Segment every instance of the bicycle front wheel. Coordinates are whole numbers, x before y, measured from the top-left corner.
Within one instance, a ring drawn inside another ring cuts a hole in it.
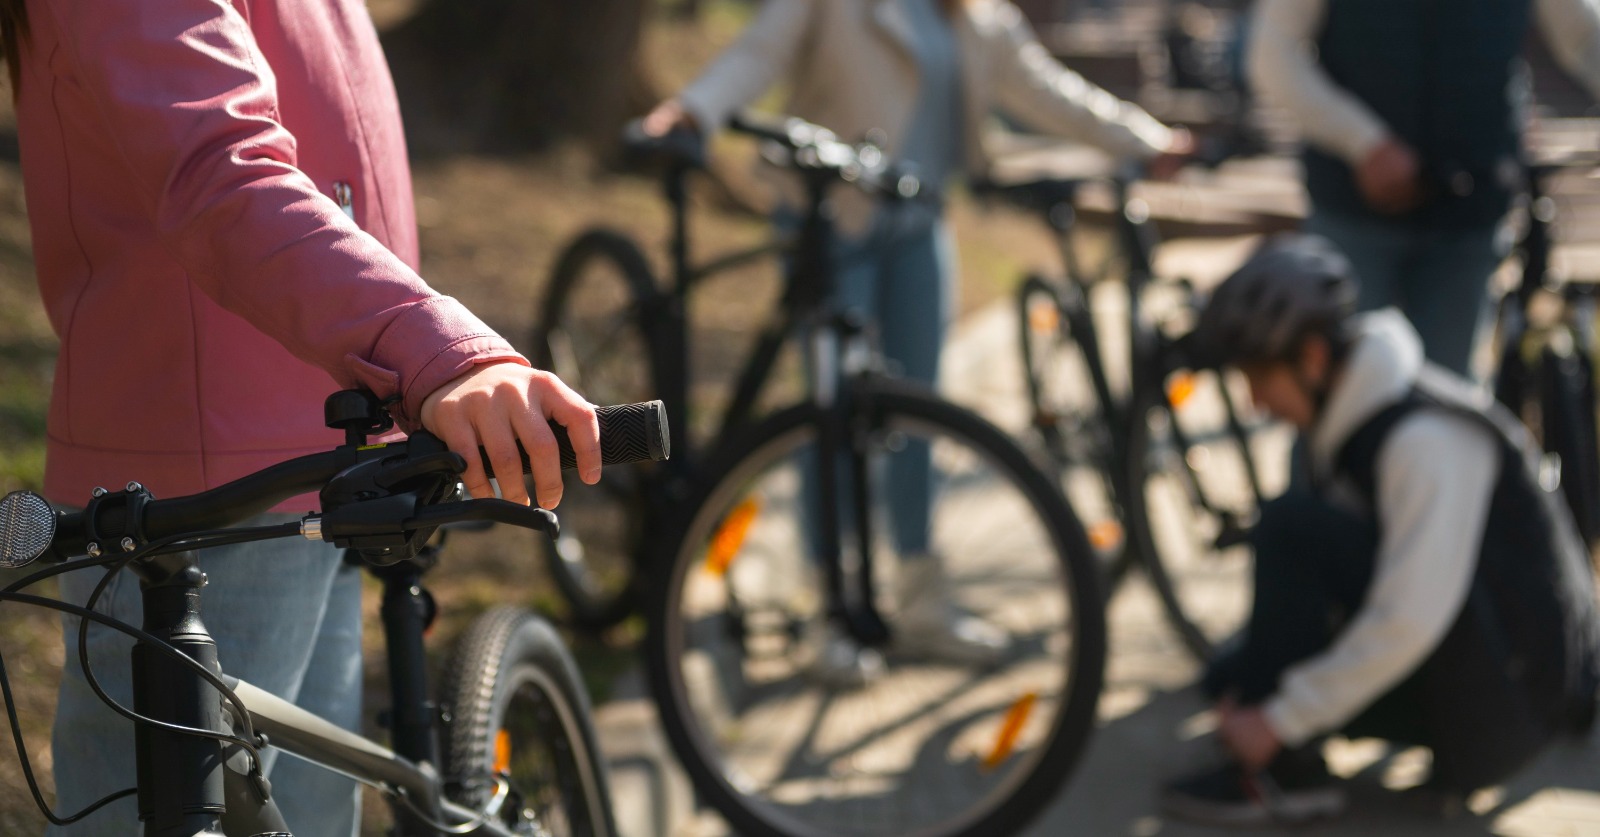
[[[1102,681],[1105,644],[1103,605],[1090,546],[1059,492],[1001,432],[971,413],[928,395],[895,387],[858,395],[849,458],[867,474],[868,503],[855,503],[853,489],[821,493],[807,474],[817,461],[823,411],[806,405],[774,415],[723,451],[663,565],[646,655],[665,730],[699,791],[741,833],[828,837],[949,837],[1010,834],[1038,812],[1069,776],[1089,734]],[[872,539],[848,533],[840,567],[862,566],[861,542],[869,543],[879,610],[892,631],[886,644],[858,644],[830,614],[807,503],[821,504],[824,493],[844,507],[864,509]],[[933,567],[943,579],[940,606],[1003,631],[1009,644],[992,658],[976,661],[918,644],[905,626],[916,606],[902,582]],[[907,505],[918,490],[904,476],[926,464],[929,493]]]
[[[540,308],[530,345],[530,357],[538,368],[551,370],[593,404],[635,403],[657,397],[655,361],[661,354],[655,350],[648,310],[658,293],[644,257],[627,237],[605,230],[591,230],[574,241],[559,258]],[[615,624],[633,612],[634,558],[641,542],[644,509],[643,486],[648,464],[609,469],[600,486],[583,486],[575,472],[566,472],[561,535],[554,540],[538,535],[550,575],[568,604],[573,625],[594,631]]]
[[[478,618],[463,637],[442,682],[441,703],[450,720],[443,755],[443,770],[450,798],[474,810],[482,810],[496,795],[501,782],[510,786],[498,816],[512,831],[554,837],[612,837],[615,833],[609,791],[596,743],[590,706],[573,660],[550,624],[519,608],[499,607]]]

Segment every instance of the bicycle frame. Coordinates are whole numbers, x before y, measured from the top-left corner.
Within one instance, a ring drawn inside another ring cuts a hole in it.
[[[1123,170],[1109,179],[1113,194],[1113,234],[1119,251],[1127,256],[1127,304],[1125,324],[1129,337],[1130,359],[1128,396],[1120,399],[1112,389],[1103,362],[1101,341],[1089,301],[1091,288],[1072,249],[1071,232],[1077,221],[1070,201],[1047,207],[1043,217],[1055,237],[1066,277],[1063,288],[1072,298],[1058,301],[1061,316],[1065,317],[1086,359],[1094,395],[1108,423],[1116,460],[1121,461],[1131,445],[1131,434],[1141,393],[1154,392],[1171,415],[1177,410],[1166,387],[1166,376],[1180,365],[1173,346],[1141,316],[1144,290],[1156,280],[1152,260],[1159,238],[1147,206],[1130,196],[1134,174]],[[1190,497],[1208,513],[1227,520],[1232,518],[1213,501],[1191,463],[1184,463]],[[1224,384],[1221,395],[1228,429],[1237,439],[1249,437],[1232,396]],[[1247,445],[1240,449],[1252,494],[1258,506],[1264,495],[1254,454]],[[1111,475],[1113,491],[1125,498],[1134,490],[1124,469],[1117,468]],[[1170,425],[1174,440],[1186,450],[1195,443],[1176,420]],[[1026,328],[1028,311],[1022,311],[1022,322]]]
[[[661,398],[666,404],[674,449],[689,452],[687,412],[689,408],[690,362],[688,347],[688,299],[691,289],[704,278],[792,250],[796,242],[780,234],[762,245],[721,255],[698,266],[691,264],[689,253],[689,214],[687,180],[694,167],[681,161],[671,165],[664,176],[663,193],[672,210],[672,235],[670,249],[673,282],[658,311],[655,339],[665,362],[659,364]],[[755,401],[794,326],[794,320],[780,308],[764,327],[740,374],[733,396],[725,408],[719,430],[719,437],[748,422],[753,412]],[[686,457],[670,468],[681,469],[688,465]]]
[[[694,166],[680,161],[667,168],[663,190],[673,213],[671,253],[674,282],[659,314],[659,329],[653,336],[667,362],[657,366],[663,371],[660,396],[669,406],[669,424],[680,437],[673,440],[677,451],[691,450],[686,440],[689,404],[688,295],[695,284],[707,276],[773,255],[790,254],[781,298],[759,335],[738,376],[733,395],[723,412],[717,438],[724,438],[751,420],[757,399],[785,343],[799,332],[811,372],[808,398],[826,409],[824,425],[819,428],[817,475],[820,486],[838,486],[842,460],[854,493],[853,528],[857,560],[844,567],[845,526],[836,503],[822,503],[818,522],[819,542],[832,616],[841,620],[863,644],[879,645],[887,641],[889,629],[877,611],[866,469],[851,438],[850,403],[856,380],[842,365],[846,358],[857,355],[865,330],[832,310],[834,228],[827,212],[827,192],[837,178],[828,172],[805,170],[806,211],[794,236],[778,235],[763,245],[726,254],[698,266],[690,264],[687,179]],[[683,456],[669,462],[667,492],[684,485],[695,466],[693,457]]]
[[[481,815],[444,799],[442,780],[432,765],[438,764],[437,709],[427,698],[422,636],[433,614],[431,599],[418,582],[432,561],[428,552],[374,572],[384,583],[382,614],[389,656],[392,705],[389,715],[394,750],[339,727],[244,681],[222,673],[222,679],[243,702],[254,729],[276,747],[399,797],[427,818],[474,822]],[[230,753],[220,741],[141,725],[136,728],[139,804],[145,837],[237,836],[287,832],[274,802],[243,769],[244,753]],[[136,562],[144,601],[145,629],[220,674],[215,644],[203,627],[201,605],[205,577],[191,551]],[[170,723],[222,733],[229,730],[214,688],[190,668],[136,645],[133,678],[136,712]],[[400,802],[394,805],[398,834],[419,836],[440,834]],[[515,833],[492,820],[492,816],[465,833],[508,836]]]
[[[158,501],[137,481],[114,493],[97,487],[82,512],[54,509],[42,496],[22,490],[0,498],[0,563],[15,570],[42,558],[61,565],[26,577],[0,591],[0,599],[35,604],[81,617],[80,645],[86,645],[88,621],[137,637],[131,653],[133,710],[125,709],[87,677],[99,697],[134,722],[137,804],[146,837],[251,837],[288,835],[262,772],[258,750],[269,744],[388,792],[395,801],[398,834],[516,834],[493,819],[512,792],[502,777],[484,811],[471,811],[446,799],[440,774],[439,710],[428,701],[422,636],[437,611],[420,578],[437,562],[429,538],[442,526],[470,521],[500,521],[557,535],[557,520],[549,511],[493,498],[462,500],[460,477],[467,460],[424,429],[402,441],[367,444],[370,436],[394,426],[382,402],[369,391],[351,390],[332,394],[324,404],[325,424],[346,434],[343,446],[300,456],[193,495]],[[345,730],[223,673],[214,641],[202,621],[201,596],[208,581],[192,549],[285,537],[328,541],[359,557],[384,584],[383,622],[388,646],[394,751]],[[91,608],[111,578],[107,575],[86,607],[18,591],[45,578],[88,566],[132,569],[140,578],[144,629],[136,629]],[[671,449],[658,402],[596,408],[603,464],[665,459]],[[294,522],[239,528],[236,523],[308,491],[318,491],[323,509]],[[551,423],[562,468],[575,468],[577,458],[562,426]],[[587,809],[603,809],[604,793],[585,786]],[[52,822],[65,823],[48,808],[25,767],[36,801]],[[125,791],[102,798],[73,819],[129,794]],[[24,765],[27,759],[13,711],[11,719]],[[519,444],[524,474],[533,467]],[[79,653],[89,675],[87,648]],[[487,450],[476,451],[489,468]]]

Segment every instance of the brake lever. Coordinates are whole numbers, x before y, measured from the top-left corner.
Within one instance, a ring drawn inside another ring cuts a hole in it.
[[[553,539],[559,535],[559,522],[554,513],[536,506],[527,506],[502,499],[488,498],[430,505],[420,510],[402,525],[408,530],[437,527],[450,523],[479,520],[499,522],[543,532]]]

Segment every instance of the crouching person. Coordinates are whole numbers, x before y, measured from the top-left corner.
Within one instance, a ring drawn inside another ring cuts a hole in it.
[[[1218,824],[1255,824],[1338,814],[1345,797],[1323,762],[1320,745],[1325,736],[1374,737],[1433,750],[1430,788],[1453,797],[1500,781],[1527,763],[1559,733],[1591,722],[1596,688],[1597,621],[1588,558],[1559,494],[1540,487],[1534,448],[1513,416],[1463,379],[1426,363],[1416,330],[1394,309],[1353,316],[1357,284],[1345,257],[1319,236],[1288,235],[1271,238],[1213,294],[1191,339],[1200,360],[1242,370],[1258,406],[1297,426],[1305,438],[1311,486],[1265,504],[1253,536],[1256,557],[1254,602],[1245,635],[1209,667],[1202,685],[1220,712],[1218,734],[1231,763],[1167,787],[1162,803],[1171,815]]]

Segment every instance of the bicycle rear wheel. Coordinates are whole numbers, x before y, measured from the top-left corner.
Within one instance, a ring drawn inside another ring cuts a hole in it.
[[[1200,660],[1208,659],[1242,629],[1248,617],[1253,594],[1253,557],[1246,538],[1257,511],[1257,500],[1244,450],[1250,444],[1257,462],[1287,462],[1287,432],[1262,440],[1263,431],[1241,434],[1226,421],[1225,380],[1213,372],[1179,374],[1171,384],[1171,394],[1157,391],[1135,406],[1127,466],[1130,470],[1129,529],[1167,618],[1187,649]],[[1253,480],[1282,483],[1286,476],[1256,474]]]
[[[550,624],[519,608],[499,607],[478,618],[459,642],[441,685],[441,704],[450,719],[443,754],[443,772],[451,799],[475,810],[482,810],[496,794],[496,777],[509,783],[509,794],[500,808],[499,820],[519,833],[557,837],[610,837],[615,834],[609,790],[594,733],[591,710],[574,662]]]
[[[648,311],[658,294],[646,260],[633,243],[620,233],[593,229],[580,236],[563,252],[550,279],[530,344],[530,357],[536,366],[552,371],[593,404],[633,403],[657,397],[656,352]],[[636,602],[630,591],[644,523],[643,485],[650,465],[609,468],[600,486],[583,486],[575,472],[565,473],[566,489],[561,509],[562,533],[554,540],[538,535],[549,572],[568,604],[570,621],[578,627],[595,630],[611,626],[632,613]]]
[[[805,472],[816,460],[822,411],[806,404],[772,416],[723,450],[659,566],[665,572],[652,605],[646,657],[664,728],[699,792],[743,834],[840,836],[969,837],[1010,834],[1038,812],[1068,777],[1088,737],[1103,676],[1105,632],[1102,596],[1087,539],[1054,486],[1007,437],[975,415],[931,396],[896,388],[857,395],[852,458],[865,463],[880,609],[893,630],[907,603],[890,594],[912,551],[940,564],[949,603],[1005,629],[1013,642],[1003,658],[978,665],[947,662],[892,641],[856,657],[878,662],[861,683],[842,685],[817,667],[829,625],[827,599],[807,536]],[[894,508],[903,495],[888,489],[895,458],[922,451],[932,464],[933,500],[923,509]],[[860,565],[859,538],[847,536],[843,567]],[[926,526],[904,527],[904,519],[926,511]]]
[[[1054,466],[1072,510],[1079,516],[1105,573],[1107,591],[1114,589],[1128,563],[1121,559],[1128,545],[1123,512],[1113,480],[1118,471],[1112,430],[1095,387],[1092,364],[1098,362],[1098,352],[1092,348],[1093,333],[1079,333],[1089,312],[1083,300],[1064,301],[1058,288],[1039,276],[1029,276],[1019,289],[1020,340],[1026,389],[1029,396],[1033,426]]]

